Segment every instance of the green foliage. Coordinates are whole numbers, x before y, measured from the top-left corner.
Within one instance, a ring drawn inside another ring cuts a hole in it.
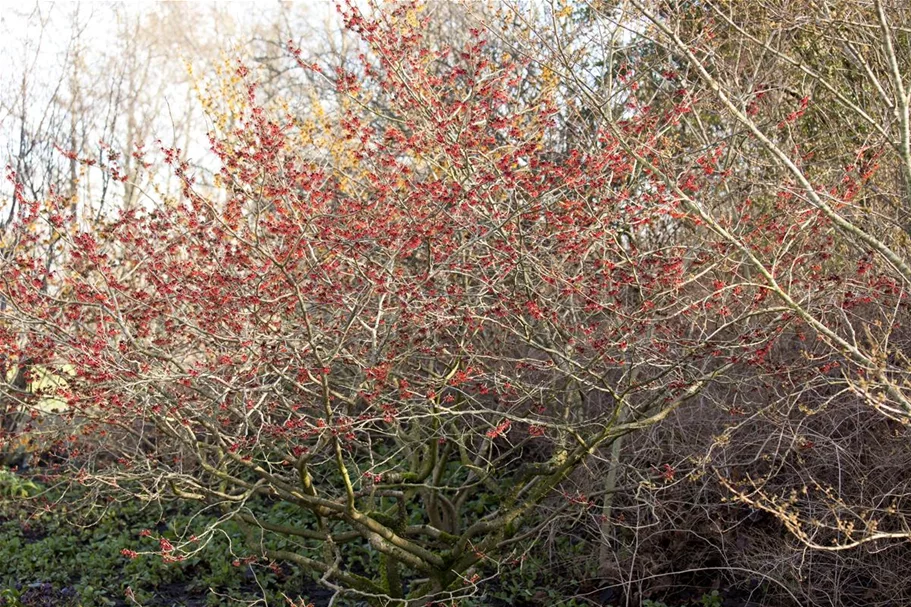
[[[703,607],[721,607],[723,604],[723,600],[721,596],[717,590],[713,590],[710,594],[706,594],[701,598],[700,605]]]
[[[187,505],[155,507],[138,502],[110,503],[101,512],[96,508],[79,516],[62,508],[26,509],[21,500],[5,499],[0,510],[0,607],[35,607],[49,605],[64,607],[122,606],[128,587],[138,603],[150,607],[204,601],[211,606],[224,604],[226,598],[255,600],[264,597],[284,605],[283,594],[293,598],[306,596],[305,589],[319,592],[309,574],[242,563],[243,534],[235,523],[217,520],[219,513],[210,511],[199,513]],[[592,546],[565,536],[557,539],[554,549],[565,560],[558,569],[540,553],[533,551],[503,567],[478,570],[481,578],[493,578],[478,595],[461,600],[462,607],[509,605],[580,607],[588,603],[572,597],[583,592],[581,579],[591,579],[591,559],[585,557]],[[158,537],[177,538],[189,528],[215,527],[219,530],[179,562],[166,563],[155,553]],[[339,546],[347,562],[363,572],[379,574],[380,557],[370,546],[355,543]],[[257,515],[275,524],[299,524],[301,512],[290,503],[250,502]],[[5,495],[54,497],[53,492],[22,476],[5,470],[0,472]],[[272,538],[273,547],[315,557],[320,547],[287,538]],[[722,597],[715,591],[681,607],[723,607]],[[662,602],[644,600],[644,607],[670,607]],[[128,558],[121,551],[138,551],[137,558]],[[151,530],[151,537],[142,537],[142,530]]]
[[[677,606],[672,606],[660,601],[656,601],[648,599],[642,600],[642,607],[723,607],[723,598],[717,590],[714,590],[710,593],[703,594],[697,601],[688,602]]]
[[[14,473],[6,468],[0,468],[0,498],[4,499],[15,498],[25,498],[33,496],[39,493],[41,489],[37,484],[30,480]]]
[[[216,521],[217,513],[198,514],[186,505],[157,509],[137,502],[109,504],[103,514],[93,510],[94,516],[78,516],[62,508],[27,510],[22,503],[6,499],[0,512],[0,607],[75,606],[84,607],[122,605],[129,588],[138,602],[148,607],[159,605],[179,605],[181,600],[206,601],[212,605],[223,604],[225,595],[235,599],[263,599],[263,588],[267,599],[283,604],[282,593],[293,598],[300,594],[302,586],[312,587],[312,582],[289,568],[272,569],[254,564],[238,563],[236,550],[243,545],[242,534],[236,524]],[[181,562],[165,563],[159,555],[142,553],[157,551],[157,537],[177,538],[192,523],[193,528],[217,525],[219,531]],[[4,493],[19,497],[42,490],[36,483],[4,470],[3,479]],[[278,508],[273,514],[276,520],[291,514]],[[141,531],[151,529],[154,537],[141,537]],[[121,551],[136,551],[139,555],[131,559]]]

